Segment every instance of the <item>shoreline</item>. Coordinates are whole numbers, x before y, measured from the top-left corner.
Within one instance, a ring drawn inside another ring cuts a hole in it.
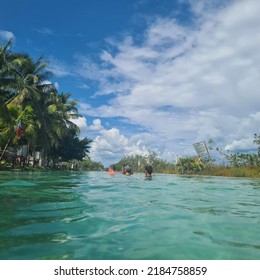
[[[182,173],[176,172],[172,170],[160,171],[155,169],[154,174],[176,175],[187,176],[203,176],[218,177],[237,178],[260,179],[260,167],[213,167],[208,170],[204,170],[199,173],[192,172]],[[0,172],[41,172],[60,171],[83,172],[97,171],[98,172],[105,172],[105,170],[83,170],[59,169],[40,167],[42,168],[36,168],[34,167],[30,168],[16,168],[15,169],[9,168],[0,168]],[[140,174],[144,172],[136,171],[134,173]]]

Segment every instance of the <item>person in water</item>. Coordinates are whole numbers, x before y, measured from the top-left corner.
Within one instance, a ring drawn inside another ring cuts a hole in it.
[[[116,174],[115,167],[114,165],[110,165],[108,170],[107,174],[111,175],[115,175]]]
[[[152,166],[145,166],[145,179],[147,180],[151,180],[152,178],[153,169]]]
[[[133,175],[132,168],[131,170],[131,166],[128,162],[127,164],[122,166],[122,174],[126,175],[130,176],[128,175]]]

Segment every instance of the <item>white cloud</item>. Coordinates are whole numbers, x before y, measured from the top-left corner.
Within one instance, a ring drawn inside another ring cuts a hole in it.
[[[100,131],[100,135],[95,138],[91,146],[90,152],[90,156],[93,160],[97,161],[101,161],[105,164],[108,165],[117,161],[118,161],[118,154],[123,155],[125,151],[125,147],[126,147],[128,143],[128,139],[124,136],[120,134],[119,130],[115,128],[112,128],[112,129]]]
[[[254,113],[250,114],[247,118],[241,119],[239,124],[237,127],[237,131],[233,133],[234,140],[232,140],[225,146],[225,150],[229,150],[233,151],[244,150],[246,151],[256,149],[256,145],[253,143],[254,139],[253,134],[255,132],[259,133],[260,121],[260,112],[256,112],[258,113]]]
[[[10,39],[14,39],[15,37],[13,33],[9,31],[1,30],[0,31],[0,38],[4,40],[9,41]]]
[[[86,136],[93,140],[90,151],[90,157],[96,161],[100,161],[107,166],[111,164],[119,161],[124,155],[143,154],[147,154],[151,145],[154,145],[155,141],[157,141],[156,137],[148,133],[137,134],[130,137],[127,137],[121,133],[119,129],[115,128],[105,129],[102,124],[100,119],[93,119],[92,125],[88,125],[86,117],[81,117],[76,119],[71,119],[71,121],[75,123],[80,128],[82,137]]]
[[[253,137],[248,137],[250,138],[244,138],[237,140],[233,140],[231,144],[225,146],[225,150],[236,151],[236,150],[240,150],[247,151],[255,149],[255,145],[253,145]]]
[[[147,29],[142,44],[135,44],[133,39],[129,37],[117,45],[117,52],[113,44],[113,52],[106,51],[102,52],[100,64],[95,64],[87,59],[80,72],[82,77],[94,79],[100,82],[100,88],[99,93],[116,93],[109,104],[101,104],[97,109],[83,103],[80,108],[87,106],[86,114],[104,117],[123,117],[133,124],[138,124],[155,136],[156,140],[152,145],[157,141],[160,154],[166,154],[170,151],[180,154],[194,153],[192,143],[212,138],[223,147],[244,148],[249,144],[254,133],[260,133],[260,124],[259,120],[260,108],[259,90],[260,86],[260,53],[258,49],[260,42],[260,35],[259,31],[260,21],[258,14],[260,4],[259,0],[237,0],[224,5],[224,9],[216,10],[217,1],[213,1],[213,5],[206,5],[207,1],[192,1],[192,7],[198,18],[197,25],[189,26],[183,26],[171,18],[158,19]],[[115,147],[107,139],[108,135],[102,134],[97,142],[101,146],[111,147],[111,153]],[[137,142],[129,146],[138,150]],[[109,131],[111,135],[116,132]],[[96,155],[98,150],[96,145]]]
[[[94,119],[93,121],[93,125],[89,126],[89,128],[90,130],[99,131],[103,129],[103,126],[101,124],[101,120],[99,119]]]
[[[79,117],[75,119],[70,119],[71,123],[72,122],[78,126],[81,132],[82,137],[85,137],[86,134],[88,129],[87,119],[84,117]]]
[[[59,83],[58,82],[54,82],[54,85],[57,90],[59,90]]]

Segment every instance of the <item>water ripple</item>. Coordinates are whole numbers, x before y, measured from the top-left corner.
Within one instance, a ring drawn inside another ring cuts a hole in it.
[[[260,229],[260,201],[259,196],[260,180],[191,176],[182,176],[155,174],[152,181],[145,181],[143,174],[134,174],[131,178],[119,174],[112,177],[102,172],[75,173],[71,172],[13,173],[12,179],[7,172],[1,174],[0,181],[0,218],[0,259],[260,259],[259,233]]]

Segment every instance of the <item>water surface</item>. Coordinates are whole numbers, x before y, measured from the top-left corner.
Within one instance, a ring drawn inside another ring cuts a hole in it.
[[[216,177],[188,176],[167,175],[155,174],[152,181],[144,181],[144,174],[135,174],[130,177],[119,174],[115,176],[110,176],[103,172],[0,172],[0,259],[100,259],[104,260],[117,259],[134,259],[138,260],[151,259],[260,259],[260,180]]]

